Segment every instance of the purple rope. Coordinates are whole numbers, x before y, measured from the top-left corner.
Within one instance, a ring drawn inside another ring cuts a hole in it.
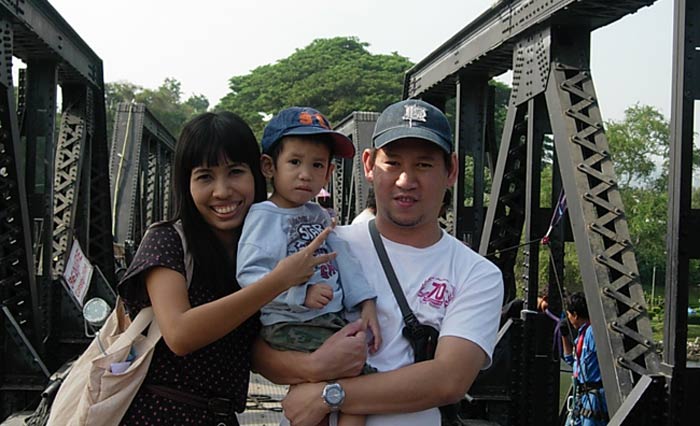
[[[557,316],[552,313],[547,309],[545,309],[545,313],[552,321],[557,322],[553,332],[553,343],[552,350],[554,353],[555,349],[560,356],[561,356],[563,350],[561,338],[561,329],[560,331],[561,324],[560,320]]]

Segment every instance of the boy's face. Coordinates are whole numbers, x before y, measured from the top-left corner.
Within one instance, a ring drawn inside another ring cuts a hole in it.
[[[330,150],[325,144],[312,141],[302,136],[286,136],[279,142],[283,144],[276,162],[267,155],[263,155],[262,160],[263,174],[268,178],[273,179],[274,190],[270,200],[278,206],[284,208],[290,208],[297,207],[313,199],[327,183],[334,167],[330,162]]]

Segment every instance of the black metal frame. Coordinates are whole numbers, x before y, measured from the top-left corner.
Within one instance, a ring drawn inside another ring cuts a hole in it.
[[[174,138],[167,130],[150,112],[144,104],[126,103],[119,103],[116,110],[109,168],[111,181],[113,234],[116,243],[122,245],[128,242],[137,245],[149,225],[160,220],[168,219],[172,208],[170,204],[172,199],[170,183],[175,142]]]
[[[700,368],[688,368],[686,343],[688,320],[687,316],[689,280],[689,265],[691,259],[700,259],[700,250],[694,240],[700,231],[700,210],[691,206],[693,150],[693,124],[697,103],[700,99],[700,3],[696,0],[676,0],[674,4],[673,85],[671,119],[670,127],[671,131],[669,183],[669,202],[667,244],[667,268],[665,296],[664,351],[664,371],[672,376],[670,387],[670,413],[669,424],[677,425],[688,424],[695,416],[697,398],[692,397],[700,383]]]
[[[407,72],[404,88],[405,98],[421,98],[442,107],[448,98],[457,97],[457,151],[461,161],[469,154],[460,129],[470,125],[462,118],[473,119],[472,128],[489,128],[480,123],[483,117],[463,93],[465,84],[478,91],[484,80],[513,68],[513,88],[505,125],[493,173],[493,182],[479,252],[492,258],[503,271],[507,300],[514,295],[516,254],[510,249],[525,241],[526,308],[536,304],[538,236],[544,235],[537,217],[551,217],[538,206],[542,137],[551,132],[554,142],[553,207],[560,188],[566,193],[569,209],[563,225],[552,233],[550,245],[554,260],[563,258],[563,244],[569,230],[577,249],[610,412],[622,423],[633,424],[634,419],[667,419],[670,425],[689,420],[688,384],[697,384],[698,375],[685,368],[685,343],[688,258],[698,258],[700,250],[691,247],[690,239],[698,225],[697,210],[690,209],[692,122],[693,102],[699,98],[700,64],[698,49],[700,13],[697,1],[677,1],[676,24],[674,107],[672,126],[679,141],[672,150],[671,205],[669,220],[669,276],[667,280],[667,318],[664,366],[656,354],[637,267],[589,67],[590,32],[654,2],[650,0],[614,2],[592,1],[502,0]],[[520,415],[511,414],[508,424],[555,424],[560,419],[551,412],[542,416],[540,401],[554,399],[555,379],[549,388],[529,393],[526,401],[512,401]],[[528,347],[513,355],[538,378],[559,372],[546,362],[535,368],[538,350]],[[537,317],[524,310],[522,333],[527,337],[541,335]],[[483,151],[476,151],[475,158],[489,151],[485,130],[471,131],[472,138],[480,138]],[[519,385],[537,386],[527,372],[520,372]],[[561,261],[550,265],[550,277],[562,277]],[[558,296],[554,278],[549,283],[549,294]],[[664,380],[670,381],[668,396],[664,397]],[[464,240],[466,234],[458,224],[457,235]],[[455,190],[464,196],[461,178]],[[464,201],[456,196],[455,209]],[[561,312],[557,302],[550,310]],[[474,172],[476,178],[486,166]],[[492,412],[490,420],[500,417]]]
[[[31,405],[47,383],[47,373],[78,353],[86,342],[81,312],[59,283],[58,277],[63,271],[65,259],[74,238],[79,241],[86,255],[101,272],[95,275],[88,297],[109,292],[104,285],[114,285],[114,261],[111,232],[106,154],[107,150],[102,62],[47,1],[39,0],[17,2],[2,0],[0,4],[0,29],[2,33],[0,79],[3,99],[0,103],[0,169],[0,241],[0,291],[3,314],[0,318],[3,350],[0,375],[0,417]],[[17,108],[15,102],[11,69],[13,56],[22,59],[28,66],[19,72]],[[57,135],[55,130],[57,86],[62,88],[63,106]]]
[[[330,183],[329,188],[332,198],[334,208],[338,214],[338,224],[347,224],[365,208],[370,187],[364,176],[364,167],[362,161],[362,154],[365,149],[371,148],[371,137],[379,114],[371,112],[353,112],[338,123],[334,129],[339,132],[344,134],[352,140],[356,151],[353,159],[336,161],[336,170]]]

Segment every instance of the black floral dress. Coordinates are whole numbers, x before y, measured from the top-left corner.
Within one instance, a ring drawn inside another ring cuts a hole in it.
[[[141,388],[121,422],[125,425],[205,425],[218,424],[221,419],[206,410],[157,395],[148,390],[148,385],[159,385],[207,398],[227,398],[232,400],[236,412],[242,412],[245,406],[249,380],[251,345],[259,329],[259,318],[255,316],[221,339],[185,356],[178,356],[169,349],[163,339],[157,344],[148,373]],[[143,308],[150,305],[143,277],[145,271],[156,266],[168,268],[185,275],[182,244],[178,232],[168,224],[150,230],[143,239],[135,256],[118,289],[132,318]],[[193,307],[213,301],[218,297],[198,279],[196,266],[188,292],[190,302]],[[241,288],[234,282],[233,292]],[[225,424],[235,424],[234,418]]]

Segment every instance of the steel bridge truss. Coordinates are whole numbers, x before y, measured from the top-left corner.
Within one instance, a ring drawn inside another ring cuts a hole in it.
[[[2,0],[0,4],[0,94],[0,258],[1,332],[3,349],[0,374],[0,416],[4,417],[12,411],[30,406],[47,383],[49,372],[57,369],[63,361],[75,355],[86,342],[80,309],[59,282],[74,238],[99,272],[95,274],[89,296],[106,292],[106,281],[115,282],[109,203],[102,62],[46,1],[19,2]],[[27,67],[19,71],[19,81],[14,82],[12,75],[13,57],[23,60]],[[56,135],[57,89],[62,88],[63,103]],[[15,99],[15,85],[19,89]]]
[[[112,192],[112,213],[113,235],[117,244],[137,246],[148,225],[169,218],[171,213],[172,193],[170,186],[175,140],[165,127],[153,116],[143,104],[119,103],[115,116],[109,168]]]
[[[558,424],[562,414],[557,410],[559,361],[551,352],[553,325],[534,312],[539,285],[538,279],[540,240],[546,231],[552,210],[539,207],[545,143],[553,143],[552,207],[556,205],[560,188],[566,196],[568,211],[563,224],[551,233],[550,298],[552,312],[561,312],[556,282],[561,279],[564,241],[574,241],[595,336],[607,401],[614,424],[681,424],[690,420],[688,388],[698,383],[697,372],[685,367],[685,343],[687,330],[688,260],[700,258],[700,252],[689,243],[698,227],[697,209],[690,209],[693,104],[700,98],[699,29],[700,15],[698,1],[677,1],[675,61],[671,198],[669,225],[669,276],[666,286],[668,311],[664,363],[657,354],[634,253],[589,65],[591,31],[651,4],[653,0],[611,2],[551,0],[502,0],[406,73],[404,96],[408,98],[422,98],[444,109],[447,99],[456,98],[456,146],[462,174],[455,187],[456,236],[469,244],[478,245],[480,253],[492,259],[503,271],[507,301],[515,296],[517,249],[523,247],[523,277],[527,285],[525,310],[501,337],[519,333],[518,341],[535,342],[508,350],[510,374],[496,382],[488,373],[479,378],[470,392],[471,405],[466,411],[499,424]],[[490,78],[512,68],[513,85],[501,141],[496,147],[493,129],[493,93],[488,84]],[[492,175],[488,209],[483,209],[484,174]],[[468,161],[473,165],[473,177],[463,174]],[[472,178],[473,193],[467,193],[467,179]]]
[[[344,134],[353,141],[356,153],[353,159],[336,160],[336,168],[329,188],[331,193],[334,207],[338,214],[338,223],[347,224],[366,207],[367,199],[370,186],[365,179],[361,153],[366,149],[371,148],[371,137],[379,114],[370,112],[353,112],[333,128],[339,132]]]

